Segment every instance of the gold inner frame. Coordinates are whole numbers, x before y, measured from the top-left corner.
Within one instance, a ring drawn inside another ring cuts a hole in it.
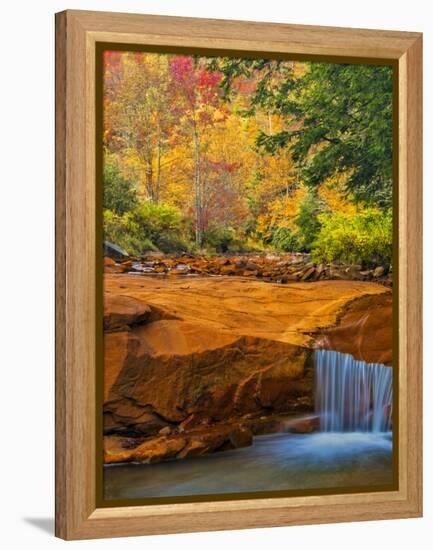
[[[397,490],[399,486],[399,431],[398,427],[399,395],[399,367],[398,352],[399,348],[398,307],[398,269],[399,261],[398,238],[398,183],[399,179],[398,130],[399,124],[398,97],[398,62],[383,58],[374,58],[297,54],[276,52],[233,50],[220,50],[201,48],[177,47],[112,42],[108,43],[96,41],[95,48],[95,170],[96,194],[95,198],[96,240],[95,244],[96,302],[96,312],[100,312],[97,319],[95,337],[97,354],[96,359],[96,471],[95,476],[97,505],[101,507],[149,505],[175,503],[220,501],[322,495],[390,491]],[[393,481],[391,485],[363,486],[344,488],[336,488],[247,492],[169,497],[105,500],[103,496],[103,476],[102,393],[104,372],[103,359],[103,331],[102,327],[103,297],[103,275],[102,256],[97,257],[103,246],[102,195],[103,148],[102,144],[103,126],[103,51],[134,51],[167,54],[201,55],[210,57],[223,56],[232,57],[281,59],[330,63],[383,65],[392,67],[393,73],[393,280],[393,332],[393,412]]]

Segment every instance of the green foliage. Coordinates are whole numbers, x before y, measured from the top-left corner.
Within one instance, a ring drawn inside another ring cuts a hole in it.
[[[325,64],[311,64],[310,69],[300,80],[301,88],[298,93],[296,101],[299,112],[296,117],[304,126],[290,134],[292,155],[301,167],[304,180],[311,185],[318,185],[333,175],[344,172],[351,173],[346,184],[346,189],[354,194],[355,199],[387,208],[391,205],[392,181],[392,71],[390,67],[359,65]]]
[[[292,252],[299,251],[300,247],[300,243],[299,236],[286,227],[277,227],[272,231],[271,245],[277,250],[283,252]]]
[[[212,249],[218,253],[225,253],[232,250],[233,246],[235,243],[235,232],[233,228],[229,227],[214,227],[204,231],[203,240],[205,247]]]
[[[376,209],[369,208],[357,214],[349,215],[339,212],[323,214],[319,216],[321,227],[313,246],[312,253],[314,261],[325,262],[357,263],[365,266],[378,265],[390,266],[392,258],[392,214],[391,209],[384,213]]]
[[[246,116],[252,116],[258,107],[264,108],[266,112],[275,111],[285,115],[288,111],[288,94],[297,86],[292,62],[283,60],[256,59],[238,58],[227,58],[221,57],[210,60],[209,65],[210,70],[218,70],[222,76],[219,84],[223,91],[224,99],[231,101],[232,84],[234,80],[244,77],[248,79],[259,77],[257,81],[256,93],[252,97],[249,109],[240,110],[239,114]],[[275,74],[279,83],[278,94],[275,88]]]
[[[155,204],[148,202],[141,204],[132,211],[121,215],[109,210],[104,210],[104,238],[122,247],[131,254],[140,254],[147,250],[160,250],[166,253],[179,253],[190,251],[193,246],[188,236],[190,230],[187,219],[183,218],[176,208],[162,204]]]
[[[139,205],[132,213],[132,218],[137,226],[140,237],[143,241],[147,239],[151,242],[160,250],[166,253],[179,253],[189,251],[192,245],[189,239],[189,234],[190,228],[186,219],[181,214],[177,208],[162,203],[156,204],[148,201]]]
[[[132,182],[123,178],[123,177],[115,166],[111,164],[105,164],[103,175],[103,207],[117,214],[123,214],[133,209],[138,204],[136,192],[135,188]]]
[[[104,239],[114,243],[124,249],[130,254],[134,255],[142,253],[145,250],[155,250],[155,247],[148,239],[144,238],[137,223],[133,219],[132,213],[126,213],[122,215],[116,213],[110,210],[104,210]]]
[[[256,91],[245,114],[250,115],[258,108],[285,116],[290,126],[295,129],[269,133],[260,132],[257,138],[257,145],[267,154],[276,154],[280,148],[289,147],[303,179],[308,184],[316,186],[332,176],[341,173],[350,173],[346,187],[356,200],[379,206],[386,210],[392,204],[392,68],[385,66],[314,63],[307,64],[307,71],[296,77],[287,68],[284,62],[229,59],[224,58],[217,67],[224,74],[221,83],[225,97],[229,97],[233,81],[244,76],[248,77],[254,73],[258,80]]]
[[[321,227],[319,216],[323,209],[323,205],[315,193],[309,193],[304,199],[300,205],[299,209],[299,213],[295,221],[296,224],[299,229],[299,237],[300,243],[303,249],[310,251]]]

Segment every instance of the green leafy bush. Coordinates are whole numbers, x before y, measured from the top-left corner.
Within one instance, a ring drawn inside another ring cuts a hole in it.
[[[132,210],[137,206],[138,202],[135,188],[133,183],[123,177],[116,167],[110,164],[106,164],[104,167],[103,178],[103,207],[117,214],[123,214]]]
[[[309,192],[300,204],[299,213],[295,220],[296,225],[299,229],[299,242],[303,249],[310,251],[317,236],[320,230],[321,224],[319,218],[319,216],[323,209],[323,205],[315,193]]]
[[[143,241],[148,240],[156,247],[160,250],[166,253],[177,253],[186,252],[191,249],[192,244],[189,238],[190,230],[189,223],[187,219],[183,217],[177,208],[161,203],[157,204],[149,202],[145,202],[136,208],[132,214],[132,218],[138,229],[138,233]]]
[[[383,212],[372,208],[367,208],[361,212],[349,215],[339,212],[328,213],[320,215],[321,228],[313,245],[312,254],[314,260],[318,262],[325,262],[358,263],[366,266],[379,265],[390,266],[392,258],[392,211]]]
[[[294,252],[300,250],[300,243],[299,236],[286,227],[278,227],[273,230],[271,244],[275,249],[284,252]]]
[[[114,243],[124,249],[129,253],[134,255],[139,254],[146,249],[155,250],[156,248],[153,243],[144,237],[140,231],[138,224],[134,221],[131,213],[127,213],[120,215],[110,210],[104,210],[104,239]]]
[[[236,249],[235,232],[233,228],[229,227],[213,227],[215,228],[208,229],[204,231],[203,240],[205,247],[213,250],[218,253],[224,253],[229,251],[233,251],[232,248]]]

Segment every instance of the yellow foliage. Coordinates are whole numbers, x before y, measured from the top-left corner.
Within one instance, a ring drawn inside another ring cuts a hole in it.
[[[140,199],[160,201],[177,208],[192,221],[200,210],[208,227],[214,222],[222,227],[235,229],[237,236],[246,238],[256,230],[265,239],[270,238],[275,227],[284,227],[294,232],[298,229],[295,222],[308,191],[300,179],[300,169],[294,165],[289,148],[282,148],[273,155],[265,154],[257,149],[257,137],[262,132],[270,135],[293,128],[293,122],[287,117],[256,109],[254,115],[246,117],[239,112],[249,106],[251,86],[237,94],[230,103],[219,99],[218,81],[214,79],[212,94],[198,93],[195,86],[187,87],[191,80],[174,77],[172,73],[171,54],[121,52],[119,63],[111,67],[107,64],[104,77],[104,144],[107,154],[123,176],[136,185]],[[319,197],[327,209],[351,215],[362,211],[362,206],[355,206],[352,198],[345,193],[345,183],[350,174],[345,174],[323,183],[318,189]],[[305,64],[298,62],[286,62],[292,65],[297,76],[305,71]]]
[[[290,194],[279,197],[270,203],[266,211],[259,215],[257,221],[257,230],[262,234],[264,238],[270,238],[272,231],[275,227],[286,227],[291,230],[296,230],[295,220],[299,213],[299,207],[302,201],[305,197],[308,191],[304,185],[301,185]]]
[[[325,204],[328,209],[337,212],[341,212],[348,215],[355,215],[356,213],[360,213],[366,209],[360,204],[355,204],[352,197],[345,191],[345,184],[350,174],[346,173],[326,181],[319,186],[318,193],[320,198]]]

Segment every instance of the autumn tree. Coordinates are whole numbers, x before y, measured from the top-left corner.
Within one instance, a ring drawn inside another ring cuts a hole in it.
[[[106,72],[111,73],[106,78],[107,88],[105,94],[106,99],[104,112],[105,126],[109,131],[105,133],[106,143],[110,150],[119,152],[124,159],[125,168],[131,174],[137,174],[143,185],[145,198],[158,203],[160,194],[161,178],[161,159],[167,142],[170,123],[168,105],[169,98],[168,61],[166,56],[138,53],[126,53],[122,55],[120,67],[116,58],[106,57]]]
[[[103,207],[117,214],[123,214],[134,209],[138,205],[136,190],[132,181],[125,178],[114,164],[106,162],[104,166],[103,177]]]
[[[224,120],[224,114],[218,110],[219,102],[219,86],[220,76],[218,72],[209,71],[201,60],[188,56],[175,56],[170,60],[171,88],[177,103],[176,112],[184,129],[192,138],[194,163],[194,201],[195,217],[194,221],[196,242],[197,246],[201,248],[203,237],[203,232],[206,226],[206,221],[204,205],[205,197],[205,180],[203,176],[203,160],[204,148],[203,137],[212,126]]]

